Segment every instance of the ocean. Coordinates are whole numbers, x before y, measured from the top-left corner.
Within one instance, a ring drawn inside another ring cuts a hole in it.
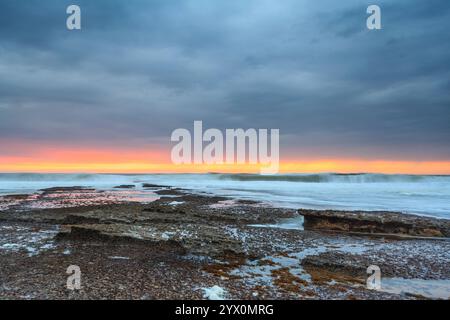
[[[291,208],[358,210],[387,210],[450,219],[450,176],[362,174],[294,174],[272,175],[238,174],[221,174],[217,173],[205,174],[42,174],[20,173],[2,173],[0,177],[0,195],[28,193],[32,193],[44,188],[59,186],[88,186],[103,190],[112,190],[115,186],[123,184],[135,184],[138,190],[143,190],[142,183],[148,183],[173,186],[230,197],[263,201],[277,206]]]

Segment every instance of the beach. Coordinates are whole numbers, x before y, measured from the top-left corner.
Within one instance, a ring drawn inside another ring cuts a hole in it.
[[[271,201],[219,195],[212,186],[209,190],[190,189],[161,183],[161,178],[151,180],[145,177],[127,179],[111,187],[96,185],[91,178],[85,185],[77,185],[65,177],[65,181],[35,184],[25,192],[0,196],[0,299],[448,299],[450,294],[450,220],[436,216],[365,210],[345,210],[293,207]],[[81,290],[67,290],[67,268],[73,264],[81,270]],[[367,268],[374,265],[381,269],[381,288],[376,290],[367,288]],[[43,189],[31,190],[43,184]]]

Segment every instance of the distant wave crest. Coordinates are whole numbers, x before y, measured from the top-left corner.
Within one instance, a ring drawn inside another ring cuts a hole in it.
[[[450,180],[450,176],[411,175],[399,175],[377,174],[369,174],[365,173],[357,174],[347,174],[325,173],[323,174],[295,174],[273,175],[241,174],[224,174],[220,175],[220,179],[238,181],[272,181],[314,183],[376,183],[401,182],[405,183],[434,181],[439,180],[446,179]]]
[[[0,173],[0,181],[8,181],[39,182],[52,181],[56,182],[60,181],[69,182],[109,182],[114,183],[118,181],[123,182],[127,181],[131,182],[138,178],[141,179],[146,178],[150,181],[155,178],[164,177],[177,180],[179,178],[194,177],[201,179],[202,176],[211,178],[215,180],[221,180],[257,182],[281,182],[314,183],[394,183],[435,182],[443,182],[450,183],[450,176],[440,175],[417,175],[381,174],[359,173],[347,174],[331,173],[309,174],[288,174],[270,175],[248,174],[224,174],[218,173],[200,174],[175,174],[159,175],[145,174],[139,175],[117,174],[59,174],[19,173]]]

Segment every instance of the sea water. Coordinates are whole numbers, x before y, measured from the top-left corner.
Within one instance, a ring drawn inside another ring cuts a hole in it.
[[[196,192],[205,192],[229,197],[262,201],[278,206],[292,208],[359,210],[387,210],[450,219],[450,176],[361,174],[295,174],[273,175],[239,174],[41,174],[19,173],[5,173],[0,175],[0,195],[26,193],[32,193],[44,188],[59,186],[79,186],[92,187],[102,190],[110,190],[120,184],[135,184],[137,189],[142,189],[142,183],[148,183],[173,186],[190,189]]]

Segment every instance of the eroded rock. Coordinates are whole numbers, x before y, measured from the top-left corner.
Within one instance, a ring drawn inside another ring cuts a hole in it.
[[[356,233],[395,235],[419,237],[450,237],[450,221],[447,220],[390,212],[343,211],[329,210],[309,210],[301,209],[297,211],[304,216],[304,224],[305,230],[323,230]]]
[[[135,188],[135,185],[117,185],[119,186],[115,186],[114,189],[131,189]]]

